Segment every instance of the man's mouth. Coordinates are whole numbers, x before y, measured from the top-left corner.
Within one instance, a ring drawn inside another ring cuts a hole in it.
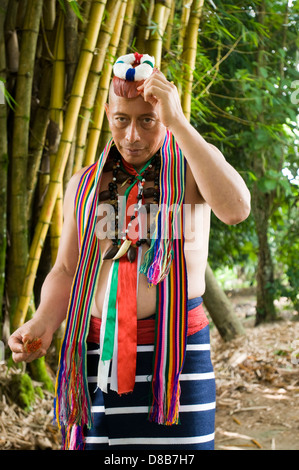
[[[137,153],[143,150],[142,148],[125,148],[125,152],[126,151],[133,154]]]

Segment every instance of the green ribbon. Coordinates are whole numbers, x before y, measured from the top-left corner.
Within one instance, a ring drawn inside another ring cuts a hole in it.
[[[118,260],[115,260],[113,266],[111,281],[109,296],[107,316],[105,328],[104,342],[103,347],[101,360],[104,361],[112,359],[113,355],[114,345],[115,332],[116,316],[116,301],[117,293],[118,271],[119,264]]]
[[[104,337],[104,342],[102,352],[101,360],[104,361],[111,360],[113,356],[115,335],[116,315],[117,285],[118,287],[118,277],[119,259],[114,260],[113,264],[110,288],[108,303],[108,307],[107,314]],[[129,186],[125,192],[126,202],[129,193],[138,180],[142,181],[142,173],[147,169],[151,162],[154,157],[154,155],[144,166],[140,172],[135,171],[139,174],[136,175],[136,180]],[[120,221],[125,217],[126,205],[120,217]],[[123,166],[122,170],[131,175]]]

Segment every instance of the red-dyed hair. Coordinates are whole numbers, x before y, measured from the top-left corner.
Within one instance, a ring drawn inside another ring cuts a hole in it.
[[[137,87],[141,85],[144,81],[145,80],[139,81],[130,81],[121,79],[115,76],[114,76],[112,81],[114,93],[118,96],[129,99],[137,98],[140,94],[140,93],[137,89]]]

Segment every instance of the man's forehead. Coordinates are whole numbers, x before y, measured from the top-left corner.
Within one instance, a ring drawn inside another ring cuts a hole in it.
[[[156,118],[157,113],[154,107],[149,103],[144,101],[143,97],[139,96],[136,98],[127,98],[121,97],[113,94],[110,96],[109,105],[110,113],[113,115],[118,113],[130,115],[130,114],[147,115],[151,115]]]

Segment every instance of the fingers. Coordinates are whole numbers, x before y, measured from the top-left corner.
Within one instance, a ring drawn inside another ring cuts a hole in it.
[[[13,352],[12,354],[12,358],[15,363],[24,362],[31,362],[45,355],[47,353],[42,349],[40,349],[40,350],[34,353],[24,353],[26,352],[21,353],[17,353]]]
[[[25,344],[30,343],[34,339],[33,335],[25,330],[20,330],[22,331],[16,330],[10,337],[8,341],[8,345],[12,352],[12,357],[15,363],[22,362],[30,362],[45,355],[46,350],[41,343],[40,347],[34,351],[26,351]]]
[[[15,353],[22,353],[24,349],[22,334],[21,336],[18,332],[14,332],[10,337],[8,341],[8,345],[14,354]]]
[[[152,103],[150,104],[155,104],[159,99],[163,99],[165,97],[169,98],[172,93],[177,89],[174,84],[169,82],[161,72],[157,71],[158,72],[154,73],[147,79],[144,82],[138,89],[143,97],[145,101]]]

